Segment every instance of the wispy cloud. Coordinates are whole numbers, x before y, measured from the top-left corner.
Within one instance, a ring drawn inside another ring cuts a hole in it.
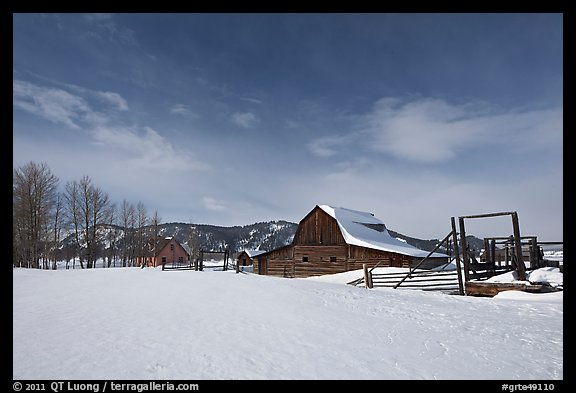
[[[94,93],[104,101],[115,107],[118,111],[127,111],[129,108],[126,100],[120,95],[118,93],[98,91]]]
[[[234,113],[232,116],[232,122],[237,125],[244,128],[250,128],[254,126],[258,123],[260,122],[260,120],[257,116],[250,112],[245,112],[243,113]]]
[[[155,130],[149,127],[98,126],[89,131],[94,142],[98,145],[104,146],[108,149],[114,149],[132,165],[139,168],[166,171],[197,170],[202,170],[207,169],[207,165],[196,161],[187,152],[177,149],[165,138]]]
[[[480,103],[452,104],[440,99],[424,98],[407,101],[390,98],[384,98],[375,103],[370,112],[358,118],[354,129],[345,135],[335,135],[315,139],[308,144],[309,151],[318,156],[327,157],[336,154],[352,143],[364,150],[387,155],[400,159],[415,162],[430,163],[446,161],[471,148],[489,145],[510,145],[510,149],[536,149],[552,145],[561,146],[562,134],[562,109],[557,108],[542,110],[497,112]]]
[[[199,116],[189,108],[189,106],[182,104],[175,104],[177,105],[173,105],[170,109],[170,113],[173,114],[183,116],[189,118],[195,119]]]
[[[203,204],[206,209],[213,211],[223,211],[227,209],[227,207],[225,203],[216,199],[211,197],[206,196],[204,197],[203,198]]]
[[[135,46],[139,46],[135,33],[132,29],[119,25],[115,20],[113,14],[107,13],[93,13],[89,14],[84,14],[84,18],[90,25],[94,27],[94,30],[90,32],[90,35],[99,39],[121,44]]]
[[[100,125],[109,121],[114,115],[107,110],[124,111],[130,110],[127,102],[120,94],[113,92],[97,91],[84,88],[76,85],[53,81],[57,85],[63,88],[40,86],[23,80],[13,80],[13,103],[15,107],[46,119],[52,122],[62,124],[74,129],[78,129],[88,126]],[[94,110],[90,103],[103,105],[102,111]]]
[[[119,94],[115,92],[95,90],[90,89],[74,84],[62,82],[61,81],[46,77],[30,71],[26,71],[27,74],[31,75],[36,79],[43,81],[51,85],[54,85],[66,90],[68,92],[84,97],[84,99],[96,99],[98,102],[118,111],[127,111],[129,108],[127,101]],[[49,87],[44,87],[45,89],[49,89]],[[28,82],[23,82],[26,83],[33,85]]]
[[[263,105],[263,101],[260,100],[255,98],[249,97],[240,97],[241,100],[252,103],[260,105]]]
[[[58,88],[49,88],[35,85],[25,81],[13,80],[13,105],[18,108],[25,111],[41,117],[57,124],[63,124],[74,129],[80,129],[78,122],[90,117],[88,115],[93,112],[87,102],[81,97]]]
[[[56,83],[64,88],[39,86],[26,81],[13,80],[13,103],[14,107],[57,124],[62,124],[70,128],[83,132],[94,144],[115,150],[122,159],[139,168],[154,168],[164,170],[199,170],[206,169],[207,165],[194,160],[189,153],[176,148],[165,138],[155,130],[149,127],[131,126],[124,126],[116,111],[129,111],[127,101],[117,93],[90,90],[80,86],[61,83]],[[90,103],[104,105],[103,111],[94,110]]]
[[[351,140],[352,134],[348,135],[341,135],[318,138],[312,141],[307,144],[307,148],[315,155],[321,157],[329,157],[338,154],[342,147],[342,146],[346,144]]]

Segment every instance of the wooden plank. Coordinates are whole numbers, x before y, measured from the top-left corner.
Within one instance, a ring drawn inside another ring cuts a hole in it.
[[[481,218],[494,217],[508,215],[514,214],[516,212],[499,212],[495,213],[490,213],[474,215],[461,216],[458,218],[463,218],[461,219],[468,218],[468,219]]]
[[[466,282],[465,290],[467,295],[482,296],[495,296],[500,292],[512,290],[531,292],[540,292],[546,290],[543,285],[536,285],[521,283],[507,283],[485,282],[471,282]]]

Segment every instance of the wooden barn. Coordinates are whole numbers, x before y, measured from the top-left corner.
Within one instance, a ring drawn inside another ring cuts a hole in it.
[[[370,213],[323,205],[318,205],[301,220],[291,244],[256,256],[253,260],[253,271],[258,274],[285,277],[305,277],[337,273],[361,269],[365,263],[369,268],[377,264],[382,267],[407,267],[414,266],[429,253],[390,236],[383,222]],[[447,255],[435,252],[422,268],[430,268],[448,263]]]
[[[188,264],[190,260],[191,254],[187,246],[182,244],[172,237],[167,237],[160,240],[151,254],[153,254],[153,256],[138,257],[136,260],[137,266],[141,266],[144,263],[150,267],[162,266],[164,264],[181,265]]]
[[[252,266],[254,258],[266,252],[267,251],[259,250],[244,250],[238,255],[237,260],[237,264],[240,266]]]

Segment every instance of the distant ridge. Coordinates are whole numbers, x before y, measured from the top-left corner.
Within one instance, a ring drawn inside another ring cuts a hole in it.
[[[195,231],[194,238],[198,245],[204,249],[219,250],[227,247],[235,254],[245,249],[260,250],[272,250],[291,243],[297,228],[299,224],[281,220],[277,221],[259,222],[243,226],[232,226],[228,227],[205,224],[195,224],[176,222],[159,224],[159,237],[173,236],[181,243],[190,245],[191,234]],[[391,236],[401,239],[411,245],[426,251],[431,251],[439,241],[439,239],[431,239],[427,240],[410,237],[388,229]],[[116,247],[121,248],[125,239],[125,229],[120,226],[103,225],[99,229],[104,235],[105,239],[115,238]],[[468,242],[478,254],[483,245],[483,241],[473,236],[467,236]],[[60,250],[64,254],[67,247],[72,247],[73,241],[73,236],[69,235],[61,243]],[[110,241],[105,241],[101,248],[100,252],[104,252],[110,245]]]

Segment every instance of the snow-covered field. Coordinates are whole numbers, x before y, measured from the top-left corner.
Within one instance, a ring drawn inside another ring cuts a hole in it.
[[[158,269],[119,268],[107,269],[45,271],[32,269],[13,269],[13,379],[332,379],[469,380],[563,380],[563,293],[532,294],[506,291],[493,298],[465,297],[433,292],[388,289],[370,290],[315,279],[286,279],[218,271],[162,271]]]

